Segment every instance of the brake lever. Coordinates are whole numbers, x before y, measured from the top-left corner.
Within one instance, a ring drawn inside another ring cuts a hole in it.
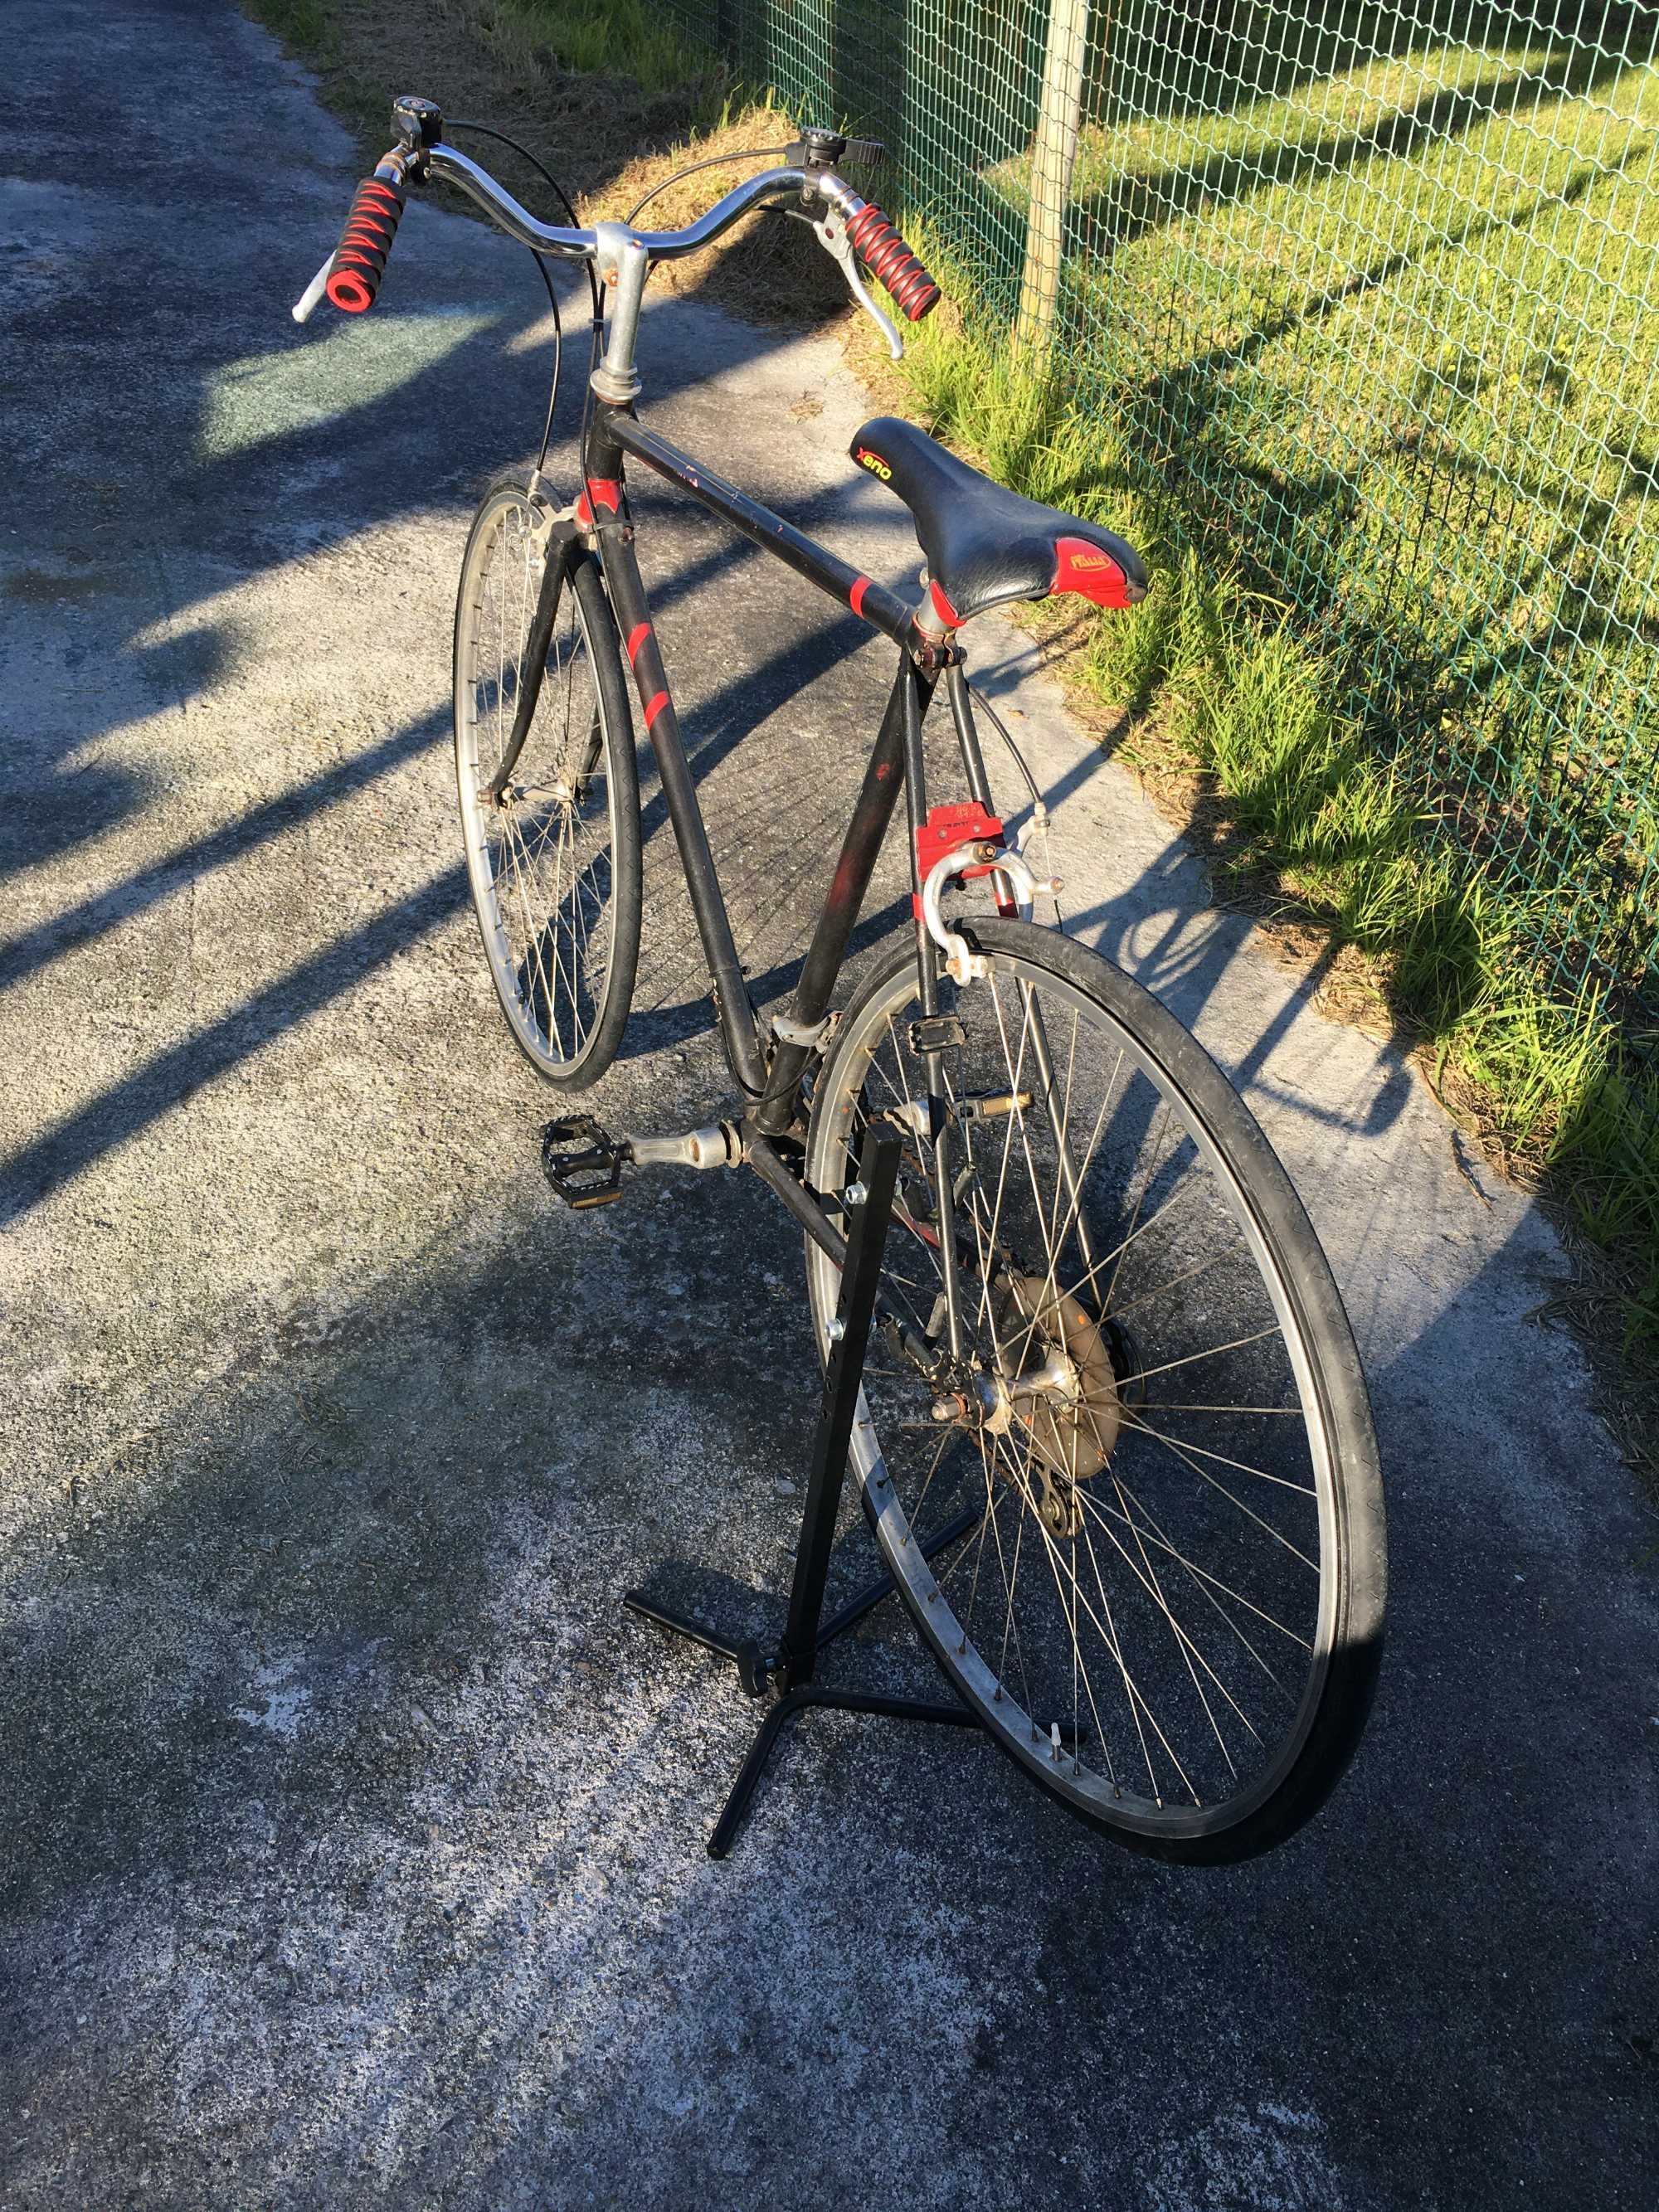
[[[894,324],[873,299],[859,275],[854,252],[843,224],[833,210],[827,210],[823,216],[811,222],[822,246],[838,262],[852,295],[883,331],[892,360],[896,362],[903,357],[903,343]]]

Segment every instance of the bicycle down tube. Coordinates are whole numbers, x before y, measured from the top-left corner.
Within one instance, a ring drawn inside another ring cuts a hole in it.
[[[913,656],[920,640],[910,605],[617,408],[600,405],[590,441],[586,501],[659,773],[715,994],[723,1040],[734,1073],[750,1098],[750,1124],[761,1137],[783,1134],[795,1118],[798,1088],[828,1006],[902,787],[916,781],[907,774],[907,722],[925,714],[938,674]],[[748,997],[656,638],[622,499],[623,455],[631,453],[901,646],[902,659],[769,1071],[761,1062],[758,1023]],[[925,793],[913,787],[909,811],[919,819],[925,811]]]

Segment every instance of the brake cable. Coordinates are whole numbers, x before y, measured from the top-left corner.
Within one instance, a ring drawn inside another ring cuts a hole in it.
[[[529,248],[546,289],[554,324],[554,356],[550,394],[537,465],[538,475],[546,463],[562,367],[562,327],[559,304],[545,258],[533,248]],[[552,191],[574,229],[580,227],[570,198],[539,160],[518,141],[492,126],[452,118],[447,120],[447,130],[469,131],[495,140],[514,151],[537,172]],[[597,364],[603,319],[599,284],[591,261],[583,264],[589,286],[592,310],[590,369]]]
[[[692,164],[653,185],[635,205],[624,220],[628,227],[632,227],[645,207],[671,186],[690,176],[712,167],[727,166],[748,160],[779,158],[787,155],[793,149],[789,146],[748,149],[712,156]]]

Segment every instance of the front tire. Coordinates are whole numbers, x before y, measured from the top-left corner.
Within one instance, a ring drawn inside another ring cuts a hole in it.
[[[914,952],[901,950],[843,1016],[816,1086],[805,1172],[827,1201],[851,1179],[865,1128],[879,1121],[902,1137],[899,1191],[883,1271],[891,1298],[922,1324],[933,1370],[874,1340],[850,1456],[874,1530],[900,1593],[938,1662],[1003,1749],[1070,1810],[1132,1849],[1173,1861],[1233,1861],[1271,1847],[1312,1815],[1340,1776],[1364,1725],[1380,1656],[1386,1573],[1381,1480],[1363,1375],[1337,1289],[1304,1209],[1253,1117],[1202,1048],[1150,994],[1086,948],[1021,922],[976,921],[970,934],[991,963],[986,979],[940,991],[968,1035],[945,1059],[963,1349],[951,1360],[921,1063],[907,1038],[918,1007]],[[812,1246],[808,1289],[822,1348],[839,1288],[839,1271]],[[963,1533],[930,1558],[930,1539],[954,1523]]]
[[[454,737],[458,792],[471,895],[495,992],[515,1040],[540,1073],[560,1088],[577,1091],[592,1084],[615,1058],[629,1012],[637,963],[641,905],[641,828],[632,726],[616,629],[596,557],[582,550],[564,578],[555,612],[536,711],[498,802],[488,795],[508,750],[544,557],[558,558],[544,532],[548,502],[532,501],[526,477],[510,471],[491,483],[474,518],[462,564],[454,641]]]

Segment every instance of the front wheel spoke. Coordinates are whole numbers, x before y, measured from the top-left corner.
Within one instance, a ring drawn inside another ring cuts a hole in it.
[[[520,864],[516,828],[509,817],[505,825],[504,840],[518,902],[523,917],[526,939],[525,962],[533,963],[534,973],[539,980],[550,1021],[552,1018],[550,983]]]

